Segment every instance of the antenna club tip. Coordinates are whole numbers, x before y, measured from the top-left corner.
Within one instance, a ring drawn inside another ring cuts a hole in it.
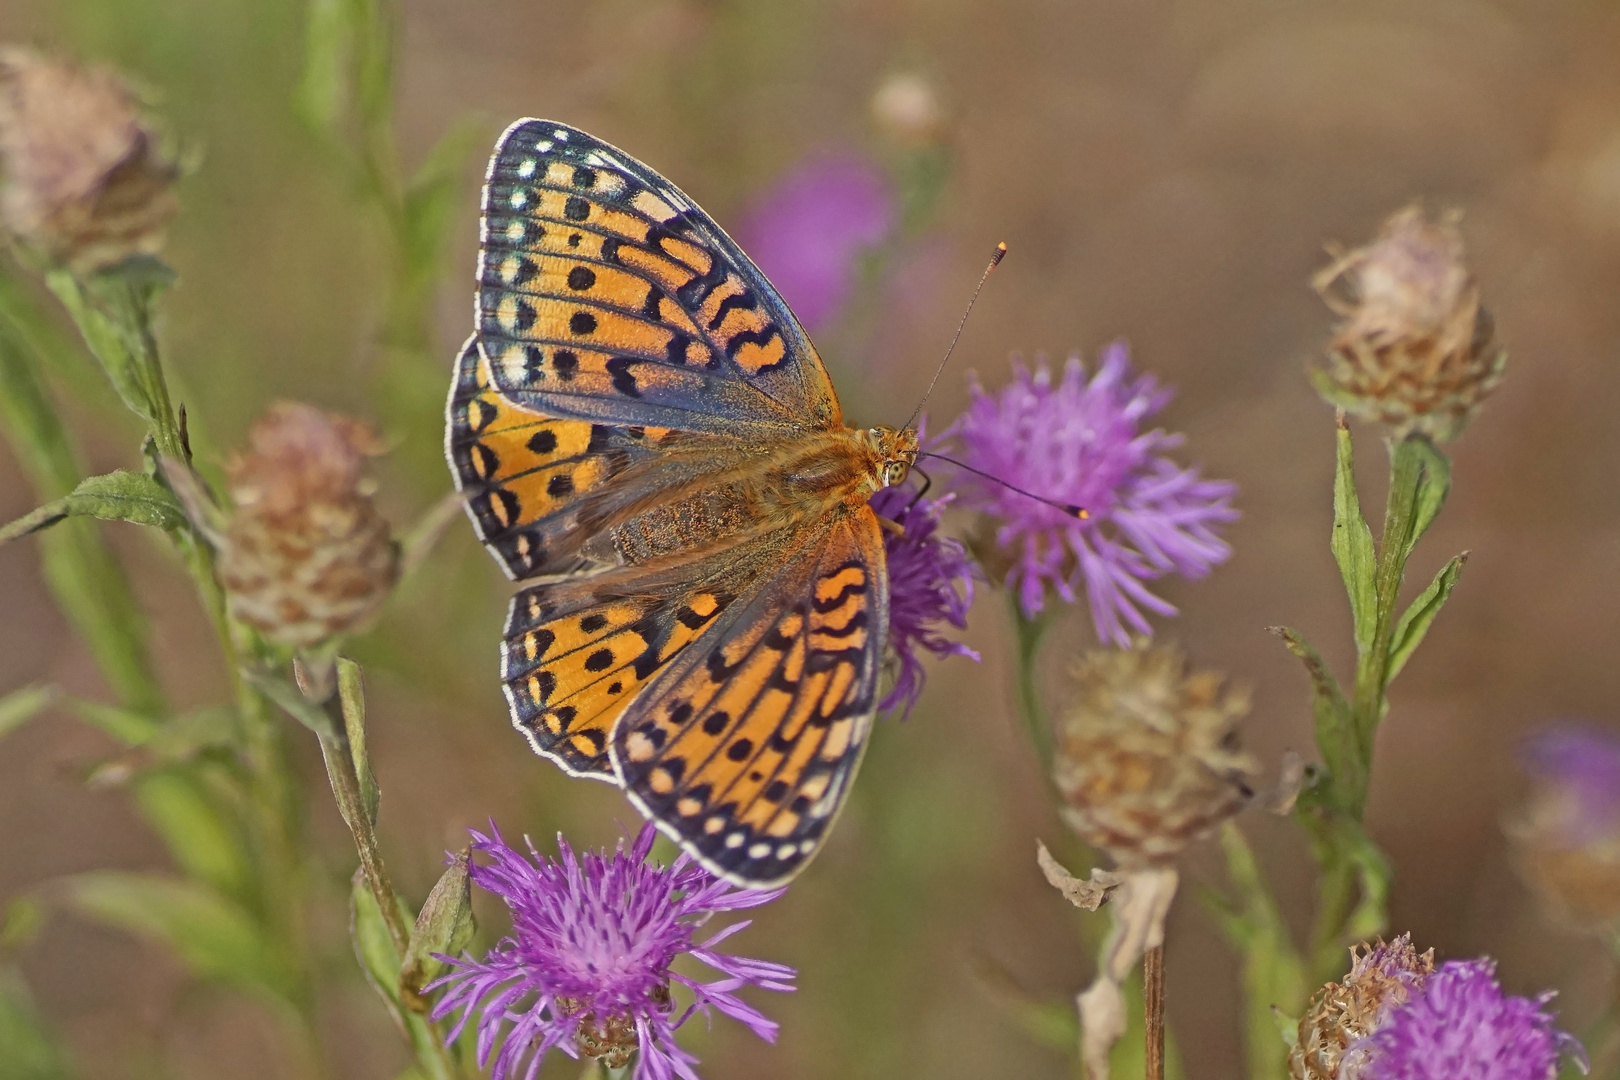
[[[999,243],[992,256],[990,267],[991,270],[996,267],[1008,253],[1008,249],[1007,245],[1004,241]]]
[[[1070,505],[1065,508],[1069,514],[1079,520],[1088,520],[1091,516],[1088,510],[1082,507],[1074,505]]]

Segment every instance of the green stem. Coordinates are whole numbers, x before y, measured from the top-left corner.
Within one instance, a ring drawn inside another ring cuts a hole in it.
[[[85,640],[115,696],[126,707],[149,716],[162,715],[164,697],[155,678],[145,644],[145,623],[125,574],[101,538],[98,525],[88,520],[66,521],[39,537],[46,580],[61,608]],[[0,419],[40,501],[48,501],[71,492],[83,475],[78,453],[39,374],[33,350],[26,350],[11,320],[0,326]]]
[[[348,733],[363,733],[363,700],[358,679],[339,681],[343,691],[325,702],[326,713],[332,718],[334,735],[319,740],[325,766],[340,813],[352,834],[366,886],[378,907],[390,939],[401,962],[408,955],[413,929],[384,864],[372,813],[357,770],[355,748]],[[425,1045],[417,1044],[417,1053],[431,1058],[424,1062],[435,1076],[455,1076],[460,1073],[448,1046],[442,1023],[422,1018],[429,1035]]]
[[[1044,634],[1050,623],[1050,612],[1044,611],[1032,618],[1025,615],[1015,593],[1008,591],[1008,597],[1016,633],[1018,662],[1015,680],[1017,705],[1038,760],[1043,777],[1050,783],[1054,752],[1054,740],[1051,727],[1041,707],[1037,687],[1035,663]]]
[[[1387,710],[1386,692],[1390,649],[1398,616],[1397,605],[1414,526],[1417,492],[1423,469],[1421,458],[1403,443],[1391,447],[1390,485],[1375,573],[1376,601],[1370,647],[1358,659],[1351,709],[1352,725],[1357,736],[1363,767],[1347,808],[1358,822],[1364,816],[1374,741],[1378,725]]]

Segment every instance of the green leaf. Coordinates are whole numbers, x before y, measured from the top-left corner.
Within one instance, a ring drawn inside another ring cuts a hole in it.
[[[485,133],[481,123],[463,121],[457,124],[438,140],[410,180],[404,194],[405,227],[404,256],[413,275],[431,280],[437,277],[443,265],[441,254],[450,223],[460,204],[460,191],[469,158],[476,146],[483,145]]]
[[[421,988],[448,970],[448,965],[434,958],[433,954],[458,955],[470,945],[476,929],[472,910],[469,873],[469,850],[464,848],[454,858],[430,893],[417,918],[400,976],[400,997],[406,1006],[416,1011],[426,1011],[427,1004],[420,996]]]
[[[154,874],[96,871],[64,879],[62,885],[75,908],[90,919],[123,929],[171,947],[197,976],[290,1000],[297,990],[294,976],[252,917],[244,910],[203,883]]]
[[[134,346],[132,328],[124,320],[113,317],[96,295],[68,270],[56,270],[47,274],[46,282],[69,312],[88,346],[126,407],[150,423],[156,412],[152,392]]]
[[[1355,480],[1352,439],[1344,415],[1340,413],[1337,421],[1333,532],[1330,546],[1341,573],[1350,602],[1358,654],[1364,654],[1372,648],[1376,619],[1376,559],[1371,531],[1361,511]]]
[[[350,896],[351,940],[363,972],[384,1003],[395,1023],[411,1044],[423,1073],[434,1080],[454,1080],[453,1055],[440,1042],[442,1035],[421,1016],[403,1007],[399,996],[401,967],[399,957],[375,899],[366,884],[363,872],[358,869],[352,879]],[[403,919],[409,922],[409,913],[401,902],[398,908]]]
[[[337,731],[329,714],[320,706],[308,700],[296,685],[275,674],[265,671],[244,668],[241,673],[247,681],[294,719],[298,721],[324,740],[338,740]]]
[[[0,967],[0,1080],[69,1080],[76,1075],[65,1052],[57,1042],[39,1014],[19,972],[13,966]]]
[[[1345,923],[1344,945],[1371,940],[1383,933],[1388,924],[1387,903],[1393,871],[1387,857],[1356,822],[1341,819],[1337,825],[1340,832],[1341,849],[1355,870],[1361,898]]]
[[[1425,435],[1412,434],[1394,447],[1392,452],[1397,456],[1415,459],[1420,471],[1414,494],[1410,528],[1401,553],[1402,564],[1437,517],[1448,495],[1450,486],[1450,461]],[[1397,462],[1392,469],[1392,473],[1400,470]]]
[[[1347,702],[1335,678],[1317,651],[1303,635],[1288,627],[1270,627],[1270,631],[1282,639],[1289,651],[1301,660],[1311,681],[1316,743],[1328,772],[1335,803],[1342,806],[1353,800],[1356,792],[1365,790],[1366,765]]]
[[[93,517],[105,520],[127,521],[177,531],[186,527],[187,519],[179,504],[168,490],[150,476],[120,470],[109,474],[87,478],[69,495],[51,502],[0,529],[0,543],[38,531],[71,517]]]
[[[121,707],[88,701],[75,700],[70,703],[70,708],[80,719],[127,746],[133,747],[142,746],[158,734],[163,725],[153,717]]]
[[[365,730],[365,703],[362,673],[358,664],[346,658],[338,658],[337,663],[338,689],[349,747],[363,807],[372,826],[376,823],[380,801],[380,791],[371,768]]]
[[[1290,938],[1285,921],[1267,889],[1259,867],[1240,829],[1229,820],[1219,833],[1229,875],[1239,894],[1236,904],[1228,904],[1223,918],[1229,939],[1242,958],[1245,1009],[1245,1051],[1250,1077],[1271,1079],[1286,1074],[1287,1043],[1278,1038],[1278,1012],[1298,1014],[1306,1006],[1307,991],[1303,963]]]
[[[134,784],[135,797],[144,818],[160,836],[175,862],[190,877],[209,883],[225,895],[241,898],[252,894],[252,872],[245,840],[223,808],[210,795],[193,770],[182,771],[172,768],[143,773]]]
[[[1456,585],[1469,554],[1464,552],[1446,563],[1427,587],[1402,614],[1393,632],[1385,682],[1387,686],[1397,676],[1425,636],[1430,626]]]
[[[13,731],[53,704],[60,696],[60,690],[53,686],[28,686],[15,691],[0,698],[0,738]]]
[[[13,953],[33,940],[46,921],[46,908],[38,896],[28,893],[21,893],[13,898],[0,916],[0,956]]]

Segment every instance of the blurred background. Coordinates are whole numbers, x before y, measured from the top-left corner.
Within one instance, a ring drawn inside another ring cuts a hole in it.
[[[1510,991],[1557,987],[1564,1025],[1578,1031],[1615,993],[1606,952],[1544,921],[1512,870],[1499,824],[1520,794],[1514,743],[1550,718],[1620,716],[1620,424],[1620,9],[1605,1],[1004,0],[1000,2],[400,0],[392,134],[409,173],[437,146],[449,179],[444,244],[414,294],[341,153],[300,118],[307,12],[293,0],[3,0],[0,38],[112,65],[136,80],[193,164],[166,256],[179,273],[161,333],[201,460],[220,462],[270,400],[292,397],[373,419],[396,448],[380,467],[384,505],[404,524],[451,487],[439,450],[450,358],[470,327],[478,183],[492,139],[516,116],[563,119],[617,144],[666,174],[748,243],[806,174],[839,176],[865,246],[852,289],[802,301],[852,421],[897,423],[910,412],[993,245],[1010,245],[928,410],[939,427],[965,404],[968,368],[995,387],[1013,352],[1063,354],[1127,337],[1138,363],[1180,389],[1163,422],[1189,435],[1182,457],[1240,485],[1233,558],[1202,583],[1163,583],[1182,613],[1159,632],[1256,688],[1245,740],[1266,762],[1311,744],[1305,677],[1265,626],[1303,629],[1342,673],[1352,658],[1346,602],[1328,548],[1333,424],[1301,373],[1331,320],[1306,284],[1328,239],[1357,244],[1406,201],[1464,210],[1463,233],[1510,359],[1506,381],[1456,448],[1452,500],[1411,568],[1424,582],[1450,553],[1472,550],[1461,585],[1399,685],[1380,738],[1368,828],[1396,863],[1391,927],[1447,958],[1494,953]],[[1012,633],[1003,595],[984,589],[966,637],[984,659],[939,664],[913,717],[881,726],[848,810],[820,861],[735,944],[800,969],[800,992],[760,1002],[783,1026],[775,1048],[728,1024],[682,1032],[709,1077],[1070,1076],[1072,1052],[1032,1037],[1008,1002],[1067,1004],[1090,977],[1074,912],[1040,879],[1033,840],[1063,840],[1011,707]],[[418,900],[472,824],[605,844],[637,815],[607,786],[568,781],[511,731],[496,680],[496,644],[509,586],[460,521],[356,653],[367,665],[384,848],[397,879]],[[59,914],[21,958],[35,998],[88,1077],[292,1077],[273,1022],[252,1000],[199,987],[167,952]],[[66,716],[49,716],[0,742],[0,900],[80,869],[163,867],[165,856],[119,792],[81,782],[112,744]],[[295,737],[323,883],[311,908],[335,1075],[394,1077],[408,1059],[348,952],[343,895],[354,856],[310,744]],[[1241,1072],[1235,960],[1188,888],[1172,916],[1168,949],[1169,1018],[1193,1080]],[[99,695],[94,666],[43,587],[34,545],[0,546],[0,692],[34,681]],[[181,706],[226,695],[206,622],[174,560],[133,527],[106,528],[150,612],[165,687]],[[135,464],[137,429],[91,367],[56,387],[97,471]],[[1296,825],[1250,813],[1242,821],[1301,936],[1308,918],[1312,868]],[[1061,704],[1067,659],[1092,641],[1086,612],[1070,609],[1044,652],[1046,701]],[[0,446],[0,521],[32,509],[33,492]],[[1364,505],[1382,506],[1380,450],[1362,431]],[[1187,862],[1188,879],[1220,884],[1220,863],[1208,845]],[[503,912],[481,906],[486,936],[501,932]],[[776,267],[793,301],[791,244]],[[560,1057],[542,1075],[578,1075]]]

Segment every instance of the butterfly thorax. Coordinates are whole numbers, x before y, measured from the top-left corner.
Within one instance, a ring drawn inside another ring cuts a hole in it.
[[[879,428],[810,431],[766,445],[732,447],[729,466],[658,489],[606,527],[590,553],[596,560],[634,565],[681,554],[701,554],[862,506],[877,490],[903,482],[918,453],[916,431]],[[676,462],[687,454],[713,456],[716,451],[703,436],[675,437],[659,467],[668,475],[682,472]]]

